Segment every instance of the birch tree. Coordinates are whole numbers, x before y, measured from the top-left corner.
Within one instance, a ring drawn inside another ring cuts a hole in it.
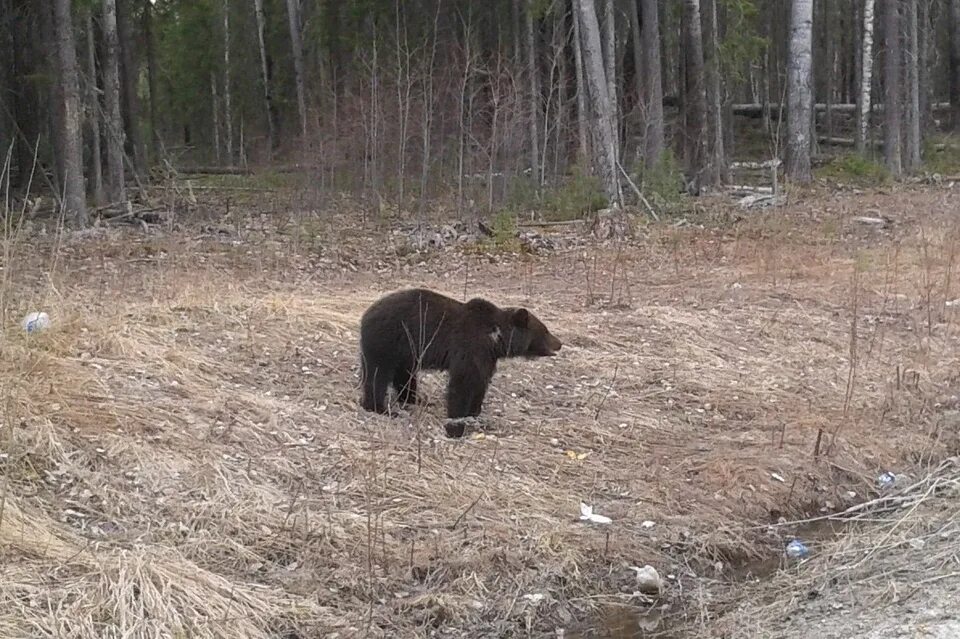
[[[80,96],[77,59],[70,0],[57,0],[54,4],[54,18],[57,41],[57,57],[60,67],[59,74],[63,98],[62,121],[62,130],[64,135],[62,164],[63,170],[64,205],[67,218],[79,227],[87,224],[80,125]]]
[[[864,0],[861,50],[860,63],[860,79],[857,103],[856,149],[861,153],[865,151],[871,111],[873,58],[874,14],[875,0]]]
[[[789,179],[802,183],[810,182],[812,178],[810,159],[812,130],[812,40],[813,0],[793,0],[792,5],[790,31],[790,44],[787,73],[787,94],[788,138],[786,148],[786,172]]]
[[[608,202],[611,207],[619,206],[621,202],[620,180],[615,141],[613,137],[613,109],[607,87],[599,25],[594,0],[574,0],[580,22],[581,48],[584,71],[584,77],[590,104],[591,128],[594,159],[594,168],[600,179]]]
[[[885,0],[884,11],[884,37],[885,43],[884,64],[884,158],[887,169],[898,178],[902,173],[901,150],[901,70],[900,21],[899,0]]]

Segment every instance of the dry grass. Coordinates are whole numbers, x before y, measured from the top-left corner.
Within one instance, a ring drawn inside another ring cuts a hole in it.
[[[58,241],[27,234],[10,247],[0,370],[3,409],[0,527],[0,635],[14,637],[504,636],[573,627],[607,603],[641,603],[629,566],[649,563],[674,577],[663,599],[671,618],[703,625],[717,612],[699,578],[719,560],[718,594],[739,565],[781,551],[782,539],[769,537],[763,523],[841,509],[869,497],[878,471],[929,465],[958,449],[958,428],[941,401],[958,391],[957,309],[944,303],[960,296],[950,245],[956,237],[957,205],[935,190],[858,199],[820,200],[730,226],[652,227],[644,241],[627,247],[597,246],[528,259],[441,253],[413,258],[391,248],[392,238],[335,219],[309,220],[322,241],[305,246],[300,235],[254,225],[224,239],[194,232],[95,231]],[[423,385],[432,403],[406,418],[392,420],[359,411],[356,386],[356,326],[364,306],[387,290],[415,282],[461,297],[481,293],[502,304],[528,302],[567,344],[558,359],[502,364],[486,403],[488,430],[481,436],[453,442],[442,435],[443,376],[428,376]],[[893,234],[849,225],[852,210],[876,204],[899,220]],[[50,312],[54,326],[40,335],[24,336],[16,322],[34,306]],[[614,520],[608,528],[576,521],[581,499]]]
[[[850,636],[856,628],[875,636],[897,636],[903,621],[908,621],[913,607],[929,613],[916,628],[926,636],[953,636],[953,631],[938,635],[929,622],[936,621],[938,607],[951,620],[955,611],[956,589],[960,582],[957,553],[960,530],[960,456],[945,460],[916,482],[904,486],[889,495],[853,507],[849,511],[825,517],[820,521],[841,523],[843,534],[833,541],[816,544],[814,556],[801,566],[780,572],[772,578],[729,593],[733,610],[711,629],[711,636],[736,637],[806,637],[814,626],[824,636]]]

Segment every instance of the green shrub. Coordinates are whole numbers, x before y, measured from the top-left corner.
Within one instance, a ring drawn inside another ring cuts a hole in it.
[[[567,179],[560,185],[544,194],[543,209],[546,218],[553,220],[567,220],[576,219],[587,213],[607,207],[607,200],[598,177],[577,172]]]
[[[883,165],[871,159],[859,154],[848,154],[834,158],[827,164],[816,171],[818,177],[834,180],[841,183],[868,184],[883,184],[890,181],[890,173]]]
[[[679,204],[683,198],[684,182],[683,172],[671,149],[665,149],[659,160],[650,168],[643,167],[640,172],[641,190],[650,201],[651,205],[658,210],[669,210]]]

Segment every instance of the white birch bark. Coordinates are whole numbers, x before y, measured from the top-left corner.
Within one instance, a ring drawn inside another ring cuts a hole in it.
[[[859,108],[857,120],[856,143],[856,148],[861,153],[865,150],[871,110],[871,99],[873,60],[874,14],[875,0],[864,0],[863,23],[863,34],[860,60],[861,64],[858,103]]]

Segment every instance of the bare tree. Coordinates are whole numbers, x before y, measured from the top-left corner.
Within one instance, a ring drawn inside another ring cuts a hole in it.
[[[143,27],[146,51],[148,88],[149,92],[149,118],[151,151],[155,161],[160,155],[160,139],[158,105],[158,99],[156,53],[153,31],[152,2],[144,2]]]
[[[269,67],[265,39],[265,20],[263,0],[254,0],[254,4],[259,51],[261,66],[261,80],[263,88],[267,126],[268,153],[272,153],[275,143],[275,131],[271,83],[269,75]]]
[[[229,0],[223,0],[223,42],[224,78],[223,82],[224,92],[224,126],[226,141],[226,159],[228,164],[233,164],[233,141],[231,93],[230,46]]]
[[[298,109],[300,119],[302,140],[306,145],[307,137],[307,114],[304,69],[304,61],[301,28],[300,5],[300,0],[286,0],[288,14],[289,28],[291,39]]]
[[[707,111],[707,137],[706,150],[707,156],[705,181],[713,186],[718,185],[724,172],[725,156],[724,146],[723,117],[719,53],[718,23],[716,8],[716,0],[701,0],[702,12],[702,27],[704,31],[704,62]]]
[[[610,122],[615,155],[619,160],[620,155],[619,142],[619,99],[618,101],[616,74],[617,62],[616,13],[614,0],[602,0],[603,6],[601,29],[601,43],[604,61],[604,65],[607,88],[607,95],[612,109]]]
[[[577,109],[578,149],[578,161],[585,164],[589,155],[589,138],[587,114],[587,88],[584,76],[584,71],[582,55],[582,47],[581,28],[579,14],[576,4],[578,0],[574,0],[574,7],[572,12],[573,32],[574,39],[573,46],[574,51]]]
[[[542,177],[540,173],[540,135],[539,128],[541,91],[539,73],[537,63],[537,51],[533,20],[534,5],[533,0],[527,0],[524,13],[526,38],[527,70],[529,77],[529,120],[531,164],[531,174],[538,192],[542,184]]]
[[[811,181],[812,177],[810,160],[812,129],[812,40],[813,0],[792,0],[791,26],[787,97],[788,107],[788,138],[786,148],[786,171],[789,178],[794,181],[804,183]]]
[[[871,97],[873,62],[874,16],[875,0],[864,0],[862,36],[860,63],[860,79],[858,95],[857,125],[856,132],[856,148],[861,153],[865,150],[871,110]]]
[[[706,165],[704,128],[707,117],[702,34],[700,4],[700,0],[684,0],[683,27],[683,48],[685,77],[684,94],[684,116],[685,156],[687,188],[691,194],[699,194],[702,187]]]
[[[63,161],[64,203],[67,217],[76,225],[84,227],[87,223],[81,141],[80,112],[80,95],[76,51],[70,0],[56,0],[54,7],[54,19],[57,38],[57,56],[60,68],[59,74],[64,103],[62,111],[64,140],[63,147],[64,156]]]
[[[129,144],[133,168],[137,174],[144,174],[146,167],[145,148],[140,125],[141,105],[137,89],[139,76],[135,42],[131,20],[134,2],[130,0],[116,0],[117,30],[119,49],[119,57],[121,108],[126,136],[126,140]]]
[[[610,206],[619,206],[621,202],[620,180],[613,124],[614,117],[613,108],[607,88],[599,25],[594,0],[575,0],[580,23],[581,47],[585,81],[590,104],[591,124],[594,158],[594,168],[603,185],[605,195]]]
[[[100,108],[98,94],[96,64],[96,51],[93,22],[92,10],[86,9],[84,18],[86,41],[86,66],[87,81],[86,102],[86,119],[89,131],[90,143],[90,169],[88,174],[90,181],[90,189],[95,205],[102,205],[105,199],[103,185],[100,119]]]
[[[106,112],[104,121],[107,135],[107,185],[109,198],[113,203],[124,202],[126,198],[124,171],[124,142],[125,136],[121,111],[120,94],[119,46],[117,30],[116,0],[102,0],[102,27],[104,43],[104,52],[103,69]]]
[[[901,106],[900,83],[902,60],[900,42],[900,21],[899,0],[885,0],[884,9],[885,16],[884,29],[885,50],[884,55],[884,156],[886,166],[893,175],[898,177],[902,174],[901,151]]]
[[[950,24],[949,79],[949,96],[952,113],[952,128],[956,131],[960,131],[960,0],[949,0]]]
[[[645,160],[648,167],[657,163],[662,155],[664,147],[663,94],[661,75],[660,32],[657,0],[640,0],[640,7],[642,11],[641,41],[643,48],[643,66],[646,98],[645,107]]]
[[[907,89],[906,94],[906,119],[907,127],[905,139],[906,145],[904,163],[906,169],[912,171],[918,169],[921,163],[920,95],[919,86],[919,48],[917,0],[906,0],[906,41],[905,56]]]

